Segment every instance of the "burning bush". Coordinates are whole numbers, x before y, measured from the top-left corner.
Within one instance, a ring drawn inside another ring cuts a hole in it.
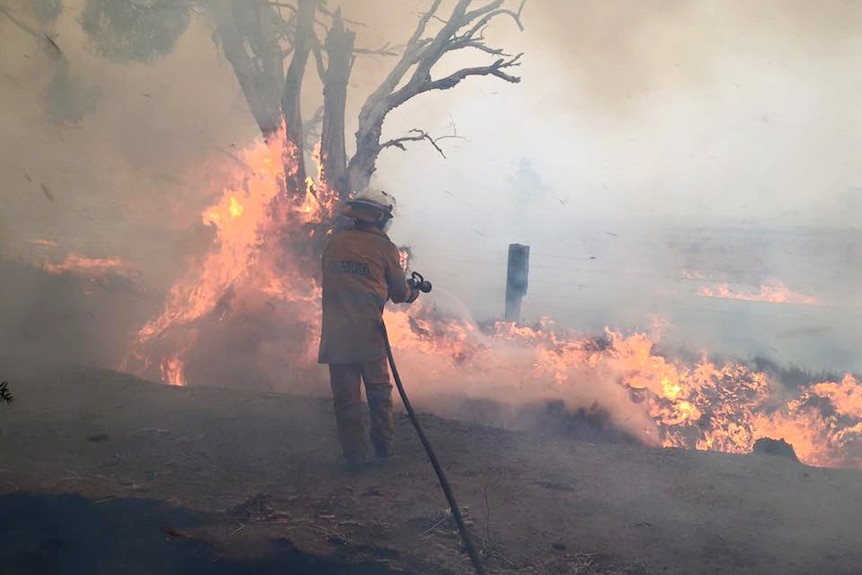
[[[644,333],[625,334],[608,329],[602,337],[587,337],[557,329],[549,319],[527,327],[498,321],[481,328],[470,321],[441,314],[426,302],[406,310],[394,305],[384,315],[392,343],[418,401],[432,401],[436,398],[492,399],[504,406],[549,405],[572,416],[557,420],[576,426],[586,416],[648,445],[748,453],[763,436],[792,443],[802,461],[814,465],[861,465],[862,455],[854,447],[862,427],[862,387],[854,377],[804,386],[792,395],[765,372],[741,363],[712,361],[706,354],[692,363],[667,358],[655,350],[656,339]],[[221,383],[296,388],[301,382],[322,383],[316,360],[319,320],[318,264],[312,244],[326,234],[320,224],[332,216],[336,199],[324,186],[309,186],[302,201],[288,200],[283,193],[283,150],[277,138],[250,148],[221,199],[203,214],[204,223],[216,229],[216,241],[207,257],[173,287],[163,313],[141,328],[128,368],[175,385]]]

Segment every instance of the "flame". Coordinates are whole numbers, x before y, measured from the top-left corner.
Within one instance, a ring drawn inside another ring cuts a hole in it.
[[[235,197],[231,196],[230,199],[230,204],[228,210],[230,215],[234,218],[240,217],[243,213],[244,208],[236,199]]]
[[[30,240],[32,244],[51,249],[55,249],[59,247],[57,243],[50,240],[40,239]]]
[[[86,281],[84,293],[91,296],[97,291],[97,287],[106,287],[119,280],[126,286],[138,290],[145,289],[137,281],[138,273],[131,268],[123,259],[117,257],[103,258],[94,258],[78,254],[67,254],[59,263],[47,261],[42,264],[42,269],[53,275],[70,275]],[[44,240],[37,240],[32,243],[54,251],[60,248],[57,244]]]
[[[418,353],[435,358],[432,377],[450,377],[465,381],[481,381],[484,372],[493,374],[497,397],[507,395],[506,380],[527,381],[529,386],[510,390],[522,400],[546,397],[571,398],[575,404],[590,381],[601,388],[599,395],[604,401],[622,392],[625,397],[616,422],[650,445],[748,454],[759,438],[783,439],[792,444],[800,460],[813,466],[862,466],[862,454],[856,446],[862,436],[862,385],[853,375],[847,375],[839,382],[822,382],[811,385],[789,400],[780,399],[786,390],[767,374],[733,362],[717,365],[705,354],[692,366],[657,355],[653,338],[643,333],[624,334],[606,329],[605,342],[555,331],[548,320],[533,328],[497,323],[486,338],[472,325],[418,319],[401,312],[390,312],[385,315],[391,341],[400,353]],[[514,365],[510,358],[520,352],[529,355]]]
[[[183,362],[177,355],[163,360],[160,366],[162,380],[172,386],[185,387],[186,384],[183,372]]]
[[[409,271],[411,258],[411,252],[409,248],[405,247],[399,247],[399,262],[401,267],[405,272]]]
[[[104,276],[110,273],[115,273],[120,274],[124,272],[125,264],[120,258],[90,258],[82,255],[74,254],[70,254],[60,263],[56,264],[46,263],[43,267],[47,273],[56,274],[70,273],[75,275],[90,276]]]
[[[616,425],[648,445],[741,453],[750,452],[758,438],[784,439],[793,445],[801,461],[813,465],[862,467],[862,452],[856,447],[862,432],[862,385],[850,374],[839,381],[823,381],[792,392],[771,376],[740,363],[716,363],[705,353],[692,364],[662,356],[654,348],[668,322],[655,317],[651,334],[606,330],[602,337],[587,337],[557,329],[547,318],[530,327],[501,322],[481,327],[467,320],[444,316],[420,300],[416,305],[388,307],[383,316],[406,378],[417,382],[416,393],[498,398],[510,403],[563,399],[571,408],[597,403],[605,407]],[[284,180],[297,172],[284,161],[291,156],[280,137],[258,143],[246,150],[222,197],[203,213],[202,222],[216,233],[210,252],[172,287],[163,312],[141,328],[129,359],[142,373],[158,365],[157,377],[173,385],[192,385],[229,368],[246,380],[259,373],[274,382],[293,382],[299,369],[306,375],[316,369],[320,288],[314,277],[319,262],[308,254],[308,238],[320,240],[319,223],[334,216],[338,197],[327,185],[320,165],[317,180],[308,179],[302,198],[284,198]],[[738,294],[723,284],[700,295],[785,303],[813,303],[814,299],[794,293],[778,282],[767,283],[758,294]],[[407,270],[410,251],[402,249],[402,262]]]
[[[163,333],[171,325],[190,323],[211,312],[228,289],[258,267],[259,251],[255,249],[259,244],[261,226],[267,221],[273,200],[279,192],[284,178],[282,159],[285,153],[281,138],[273,138],[270,143],[259,142],[242,156],[244,168],[240,168],[224,195],[216,204],[204,211],[202,218],[203,224],[216,229],[214,248],[200,265],[172,288],[164,312],[139,330],[139,341],[143,342]],[[281,277],[265,277],[265,283],[271,287],[280,285]],[[312,215],[314,206],[306,201],[298,212]]]
[[[727,283],[719,283],[713,288],[703,287],[697,292],[700,296],[764,302],[777,303],[808,304],[818,304],[817,298],[796,293],[779,280],[773,279],[761,284],[759,293],[746,293],[733,291]]]
[[[285,159],[292,156],[282,136],[266,142],[260,141],[244,152],[222,197],[202,213],[202,223],[216,231],[212,249],[199,264],[195,266],[171,288],[164,311],[141,328],[136,341],[124,365],[145,373],[155,364],[160,365],[161,380],[180,385],[187,381],[185,356],[193,350],[200,335],[198,324],[214,314],[218,322],[229,316],[229,305],[241,305],[257,293],[286,302],[299,303],[316,310],[320,291],[314,277],[302,263],[280,257],[285,241],[282,230],[295,231],[330,217],[334,212],[337,199],[327,186],[308,180],[304,197],[298,202],[285,198]],[[171,358],[154,362],[149,347],[157,348],[153,353]],[[306,322],[314,324],[316,319],[309,317]]]

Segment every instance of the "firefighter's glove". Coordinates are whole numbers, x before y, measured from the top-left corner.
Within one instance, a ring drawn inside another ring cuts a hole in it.
[[[412,285],[408,281],[409,294],[404,303],[412,303],[416,301],[421,293],[419,289]]]

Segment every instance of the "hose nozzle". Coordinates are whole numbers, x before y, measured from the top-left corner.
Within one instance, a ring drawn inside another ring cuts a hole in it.
[[[416,289],[424,293],[430,293],[432,290],[432,285],[429,281],[425,280],[421,274],[417,272],[412,272],[411,277],[407,279],[407,283],[411,288]]]

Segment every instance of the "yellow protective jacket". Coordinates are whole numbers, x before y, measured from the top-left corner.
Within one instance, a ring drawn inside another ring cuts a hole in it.
[[[322,328],[319,355],[319,363],[336,364],[363,363],[379,359],[386,355],[382,329],[382,313],[387,299],[399,304],[410,299],[412,292],[406,282],[405,273],[401,266],[398,250],[385,233],[375,228],[355,227],[337,233],[330,238],[322,257]]]

